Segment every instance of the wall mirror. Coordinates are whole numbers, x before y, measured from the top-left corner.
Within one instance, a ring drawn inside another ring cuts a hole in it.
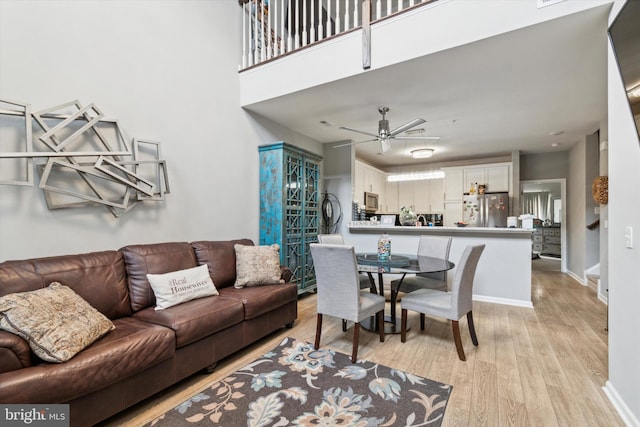
[[[640,21],[640,1],[634,0],[629,0],[625,5],[609,29],[609,34],[620,71],[636,126],[636,130],[640,139]]]

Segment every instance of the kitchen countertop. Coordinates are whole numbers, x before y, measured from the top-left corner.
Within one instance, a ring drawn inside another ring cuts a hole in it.
[[[515,228],[496,228],[474,227],[456,227],[404,226],[370,225],[359,225],[357,221],[356,224],[350,224],[349,229],[351,233],[380,233],[385,232],[389,234],[435,234],[458,235],[468,235],[472,234],[477,235],[487,234],[494,235],[507,235],[515,237],[519,237],[523,236],[530,237],[533,230],[529,229]]]

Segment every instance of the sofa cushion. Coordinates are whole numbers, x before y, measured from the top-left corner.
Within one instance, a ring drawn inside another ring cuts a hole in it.
[[[190,244],[179,242],[166,243],[139,245],[132,245],[124,247],[118,250],[123,253],[128,280],[131,307],[134,312],[148,307],[152,307],[156,304],[154,295],[146,275],[151,274],[161,274],[198,266],[193,249]]]
[[[253,241],[246,239],[238,239],[240,240],[216,241],[200,241],[192,242],[191,244],[195,252],[198,264],[205,264],[208,266],[210,275],[215,284],[218,289],[233,285],[236,278],[236,255],[234,245],[239,244],[247,246],[253,246]]]
[[[135,318],[167,327],[175,331],[176,339],[178,348],[194,342],[243,321],[244,317],[243,304],[235,299],[224,299],[217,297],[205,297],[180,304],[163,310],[157,311],[150,307],[133,314]]]
[[[114,320],[115,329],[67,362],[60,364],[43,363],[19,370],[0,374],[0,403],[56,403],[65,402],[111,385],[172,357],[175,352],[175,338],[173,330],[128,317]],[[165,375],[175,375],[172,371]]]
[[[40,258],[16,261],[6,261],[0,264],[0,296],[12,293],[29,291],[47,287],[53,282],[59,282],[69,287],[82,298],[110,319],[129,316],[131,311],[125,266],[122,254],[116,251],[103,251],[82,254]]]
[[[281,278],[279,244],[274,244],[267,246],[248,246],[236,244],[234,247],[236,252],[236,280],[233,287],[242,288],[246,286],[254,286],[270,284],[285,283]]]
[[[153,290],[156,301],[156,305],[155,310],[160,310],[189,301],[199,298],[218,295],[218,292],[210,276],[206,264],[196,267],[163,274],[147,274],[147,277]]]
[[[297,299],[297,286],[288,282],[287,284],[271,285],[265,285],[257,287],[247,287],[240,289],[233,287],[229,287],[219,290],[220,294],[220,299],[227,298],[243,302],[244,312],[244,318],[247,320],[255,318],[274,309]]]
[[[42,359],[51,362],[65,362],[90,345],[95,341],[114,328],[113,323],[69,288],[56,281],[46,288],[32,291],[11,294],[0,297],[0,328],[20,336],[26,340],[35,354]]]

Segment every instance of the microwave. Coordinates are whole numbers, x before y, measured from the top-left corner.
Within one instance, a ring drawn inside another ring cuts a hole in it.
[[[379,210],[379,195],[375,193],[369,192],[365,192],[364,195],[364,199],[365,211],[373,213]]]

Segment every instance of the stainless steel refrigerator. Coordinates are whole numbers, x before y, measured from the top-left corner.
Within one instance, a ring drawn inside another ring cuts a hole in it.
[[[465,194],[463,200],[463,222],[473,227],[507,227],[507,218],[509,215],[509,195],[504,191],[499,193],[486,193],[481,195],[473,194],[474,195]]]

